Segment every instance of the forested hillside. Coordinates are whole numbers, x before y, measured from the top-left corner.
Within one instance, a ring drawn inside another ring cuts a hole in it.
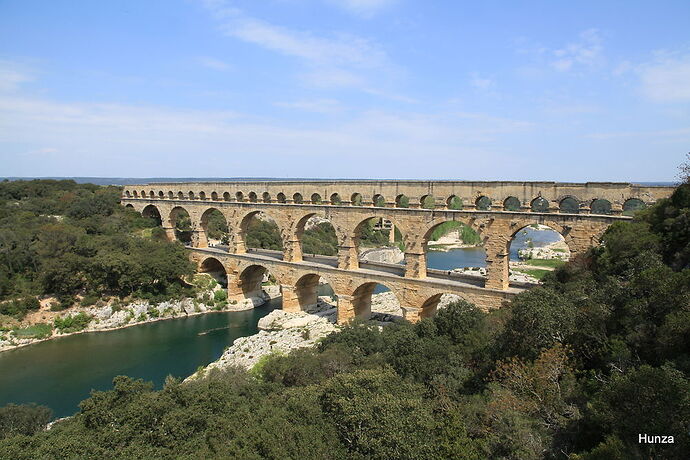
[[[81,184],[66,180],[34,180],[32,181],[0,182],[0,314],[21,318],[29,310],[38,308],[38,296],[56,296],[60,301],[55,308],[64,308],[74,303],[77,295],[91,299],[104,295],[151,297],[166,297],[182,295],[184,289],[180,282],[181,276],[192,272],[193,268],[181,245],[167,242],[153,220],[144,218],[138,213],[122,208],[119,204],[120,188]]]
[[[0,412],[0,457],[17,459],[66,458],[108,458],[439,459],[455,458],[554,459],[686,459],[690,447],[690,186],[686,182],[670,198],[637,215],[633,222],[615,224],[605,234],[603,244],[547,276],[544,285],[517,296],[511,307],[485,315],[462,301],[440,311],[435,318],[383,328],[362,323],[349,326],[325,339],[317,349],[270,357],[248,373],[237,369],[185,384],[170,378],[162,391],[153,391],[150,384],[118,376],[111,391],[93,393],[76,416],[46,432],[36,430],[46,415],[38,408],[12,408]],[[674,436],[674,444],[639,444],[638,435],[642,434]]]

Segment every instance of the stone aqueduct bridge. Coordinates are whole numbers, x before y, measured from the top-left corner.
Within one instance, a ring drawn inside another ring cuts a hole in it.
[[[533,223],[546,225],[562,234],[573,256],[597,243],[605,229],[615,221],[629,219],[621,214],[626,210],[649,204],[672,193],[673,187],[645,187],[622,183],[489,182],[412,181],[269,181],[265,182],[163,183],[125,186],[121,203],[145,214],[159,214],[169,238],[175,239],[175,223],[183,209],[190,215],[193,230],[191,257],[203,271],[209,264],[221,265],[227,274],[229,299],[240,300],[260,293],[263,274],[268,270],[281,284],[284,310],[296,310],[315,303],[319,277],[328,281],[338,298],[338,321],[342,322],[370,311],[371,295],[376,284],[384,284],[395,293],[407,318],[412,320],[433,314],[442,293],[456,294],[484,309],[498,308],[525,287],[509,283],[509,243],[517,232]],[[479,233],[486,251],[487,278],[478,280],[426,269],[427,243],[434,229],[447,220],[462,222]],[[376,267],[359,263],[358,251],[360,230],[371,217],[391,220],[402,234],[405,248],[405,265],[398,267]],[[305,224],[312,216],[325,217],[333,224],[338,240],[338,258],[302,256],[301,239]],[[261,212],[275,221],[280,229],[284,251],[278,254],[246,250],[245,237],[251,218]],[[206,233],[209,215],[213,209],[220,211],[227,221],[230,234],[229,250],[209,248]]]

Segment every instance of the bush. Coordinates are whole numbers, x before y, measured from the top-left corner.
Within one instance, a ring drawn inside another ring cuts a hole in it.
[[[227,291],[223,290],[219,290],[214,292],[214,301],[218,302],[222,302],[227,300],[228,296]]]
[[[82,312],[76,315],[68,316],[61,318],[56,318],[54,321],[54,326],[62,333],[68,333],[80,331],[84,329],[88,325],[92,318],[92,316],[87,314]]]
[[[35,338],[39,339],[46,338],[52,335],[52,325],[45,323],[38,323],[24,328],[14,329],[14,335],[18,338]]]
[[[42,430],[52,418],[52,411],[47,407],[33,404],[23,405],[9,404],[0,408],[0,439],[6,438],[11,436],[22,435],[29,436]]]

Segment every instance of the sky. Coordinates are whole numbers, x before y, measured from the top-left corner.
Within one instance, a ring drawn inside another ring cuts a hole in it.
[[[71,0],[0,0],[0,176],[197,177],[232,177],[602,181],[672,181],[690,148],[690,1],[608,1],[312,0],[129,0],[102,2]]]

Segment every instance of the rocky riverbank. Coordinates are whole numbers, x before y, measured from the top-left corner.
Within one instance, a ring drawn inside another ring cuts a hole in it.
[[[250,369],[266,356],[275,353],[286,354],[295,349],[315,346],[321,339],[341,328],[335,324],[337,315],[336,308],[328,296],[323,296],[318,298],[318,304],[307,312],[287,312],[280,310],[275,310],[260,320],[258,325],[260,332],[254,335],[236,339],[231,346],[226,349],[221,358],[189,377],[188,380],[203,377],[208,372],[214,369],[220,370],[236,366]],[[402,310],[393,292],[385,292],[372,295],[372,320],[382,327],[393,323],[402,319]],[[443,308],[460,297],[452,295],[443,295],[437,308]]]
[[[59,337],[80,333],[106,331],[129,327],[150,322],[220,311],[239,311],[251,309],[261,305],[272,298],[280,296],[280,286],[265,286],[260,296],[245,299],[239,302],[213,301],[214,290],[203,291],[195,298],[188,298],[152,304],[147,301],[134,301],[124,305],[115,300],[110,300],[107,304],[87,307],[77,306],[58,312],[51,311],[49,302],[43,302],[40,310],[31,313],[11,330],[0,332],[0,352]],[[42,327],[46,330],[33,337],[25,336],[27,332],[40,331]]]

